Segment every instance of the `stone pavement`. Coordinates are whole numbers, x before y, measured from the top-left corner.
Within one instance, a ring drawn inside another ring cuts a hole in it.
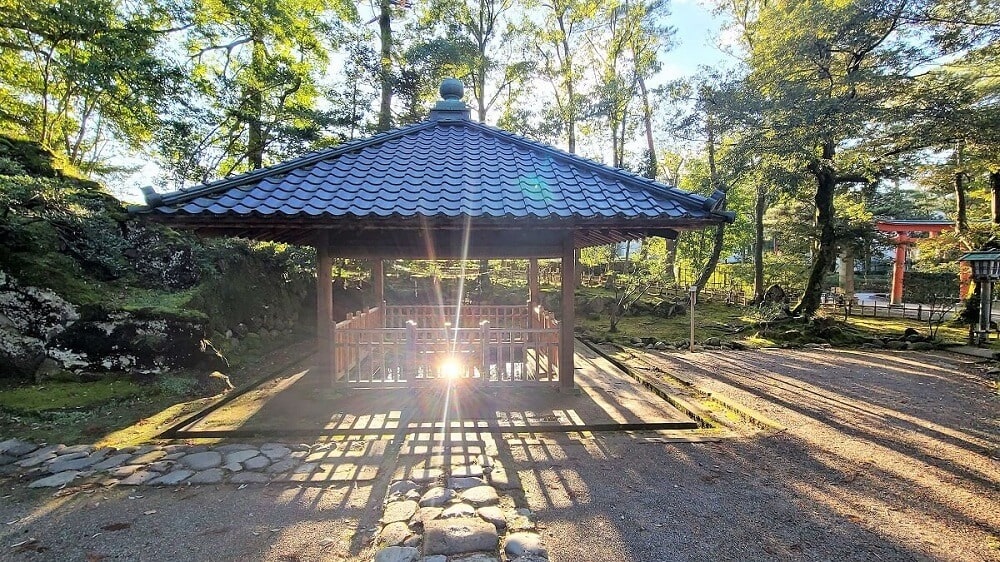
[[[547,554],[535,529],[533,514],[524,507],[523,493],[516,475],[498,457],[492,436],[470,429],[455,429],[442,436],[440,427],[409,435],[401,447],[384,503],[384,513],[374,541],[380,548],[374,562],[547,562]],[[319,485],[325,482],[375,480],[388,440],[346,441],[312,444],[266,443],[262,445],[228,444],[210,446],[182,444],[148,445],[119,449],[77,445],[40,445],[17,439],[0,441],[0,473],[35,488],[62,488],[88,485],[111,486],[177,486],[213,484],[289,483]]]
[[[499,562],[503,560],[514,562],[547,562],[548,554],[536,529],[533,512],[526,508],[520,483],[515,472],[505,465],[499,457],[493,435],[479,430],[475,423],[452,422],[447,432],[439,425],[408,435],[401,448],[397,468],[387,489],[384,510],[376,540],[379,547],[374,562]]]

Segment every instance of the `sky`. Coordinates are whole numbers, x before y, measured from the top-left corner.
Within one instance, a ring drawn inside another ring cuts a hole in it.
[[[662,70],[650,83],[650,87],[655,87],[667,81],[697,75],[700,66],[717,66],[729,60],[729,56],[718,46],[720,38],[724,43],[723,20],[714,14],[709,2],[705,0],[673,0],[668,24],[675,28],[674,44],[672,49],[661,55]],[[153,184],[160,171],[159,167],[147,158],[138,155],[120,160],[121,164],[140,168],[123,181],[108,182],[119,187],[114,194],[129,203],[143,203],[140,187]]]

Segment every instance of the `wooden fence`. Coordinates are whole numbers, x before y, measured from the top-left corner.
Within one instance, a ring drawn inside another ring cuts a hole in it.
[[[526,306],[466,306],[460,307],[392,306],[355,313],[336,325],[334,333],[334,354],[338,384],[354,387],[414,386],[444,379],[462,379],[485,385],[551,384],[558,382],[560,325],[552,313],[539,307],[533,310]],[[459,326],[451,325],[457,317]]]

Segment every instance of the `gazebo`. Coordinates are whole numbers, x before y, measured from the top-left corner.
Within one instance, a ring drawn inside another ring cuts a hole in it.
[[[300,157],[277,165],[165,195],[144,188],[146,205],[132,210],[146,219],[206,236],[228,236],[315,246],[317,253],[317,319],[318,369],[338,384],[357,387],[411,386],[445,377],[463,377],[484,385],[557,384],[563,391],[574,387],[574,319],[575,251],[583,247],[623,242],[650,236],[674,238],[680,230],[696,229],[734,221],[733,213],[724,211],[724,193],[704,198],[471,120],[461,81],[450,79],[441,83],[441,98],[425,121]],[[438,259],[528,258],[529,303],[524,306],[473,306],[458,302],[432,306],[399,306],[384,302],[383,279],[384,259]],[[332,260],[336,257],[371,259],[377,307],[333,321]],[[561,258],[561,310],[558,315],[543,309],[538,295],[538,258]]]

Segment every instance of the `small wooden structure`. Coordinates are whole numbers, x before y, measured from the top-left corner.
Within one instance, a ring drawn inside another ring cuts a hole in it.
[[[470,120],[460,81],[447,79],[441,86],[442,97],[426,121],[203,186],[164,195],[145,189],[147,205],[132,211],[157,222],[211,236],[233,236],[315,246],[317,253],[317,337],[321,371],[331,373],[334,381],[353,386],[415,385],[444,376],[472,378],[483,384],[556,384],[567,390],[574,385],[574,312],[575,252],[583,247],[622,242],[650,236],[675,237],[678,231],[732,222],[734,214],[722,211],[725,196],[720,191],[709,197],[692,194]],[[477,259],[510,257],[529,258],[530,303],[521,307],[469,307],[457,302],[427,308],[387,306],[382,296],[384,259]],[[371,259],[379,306],[333,322],[332,257]],[[561,258],[561,309],[557,315],[540,308],[537,258]]]

